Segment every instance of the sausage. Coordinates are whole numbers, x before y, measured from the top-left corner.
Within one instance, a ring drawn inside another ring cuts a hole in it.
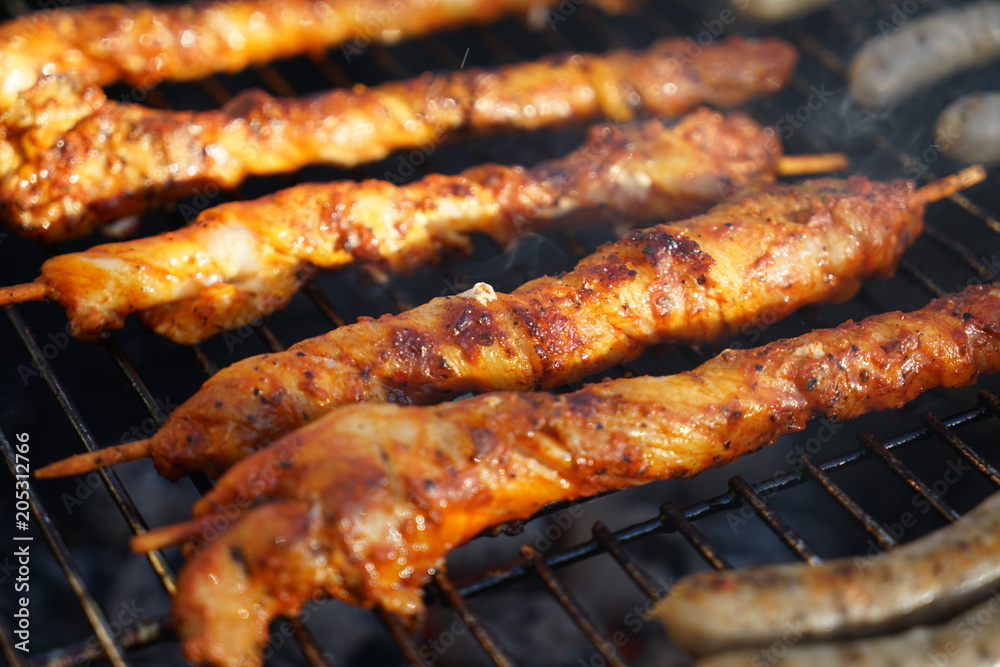
[[[1000,163],[1000,92],[970,94],[955,101],[944,110],[938,119],[936,127],[936,138],[937,144],[948,158],[958,162],[970,164],[976,163],[991,164]]]
[[[923,538],[876,557],[841,558],[813,568],[800,563],[774,565],[736,571],[698,573],[681,581],[652,613],[665,622],[670,636],[680,647],[699,655],[734,648],[769,643],[779,639],[791,629],[803,639],[833,639],[895,631],[921,623],[942,620],[986,596],[989,587],[1000,585],[1000,493],[996,493],[957,522]]]
[[[792,647],[790,640],[756,651],[742,651],[728,652],[697,662],[695,667],[744,667],[748,665],[764,667],[840,667],[847,664],[856,667],[897,667],[913,666],[982,667],[1000,665],[1000,593],[995,592],[989,600],[959,615],[945,625],[934,627],[919,627],[902,634],[865,640]]]
[[[896,31],[883,37],[874,37],[865,44],[852,60],[848,73],[850,96],[863,106],[875,109],[889,107],[919,89],[933,84],[959,72],[1000,57],[1000,2],[980,2],[960,9],[940,11],[905,23]]]

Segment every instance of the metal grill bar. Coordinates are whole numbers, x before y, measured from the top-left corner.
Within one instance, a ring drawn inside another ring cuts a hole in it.
[[[807,456],[803,453],[798,459],[801,469],[813,479],[850,514],[853,519],[864,527],[865,531],[875,539],[881,549],[886,550],[896,545],[896,540],[868,513],[852,498],[823,470],[818,466]]]
[[[717,547],[690,521],[688,517],[670,501],[661,505],[659,520],[665,526],[668,522],[673,525],[712,567],[718,570],[731,569],[732,566]]]
[[[599,632],[593,622],[588,618],[575,598],[547,564],[540,554],[532,546],[524,546],[522,550],[522,555],[525,560],[534,570],[554,597],[580,629],[595,646],[608,665],[615,667],[627,667],[626,663],[619,653],[613,643]]]
[[[37,527],[41,532],[89,622],[94,629],[97,638],[104,650],[106,656],[114,667],[124,667],[125,663],[122,651],[100,606],[89,591],[76,560],[66,545],[48,513],[29,484],[27,490],[32,515],[35,517]],[[16,453],[3,432],[0,430],[0,447],[11,475],[16,478]]]
[[[195,343],[189,347],[199,364],[202,368],[206,376],[211,376],[217,373],[221,369],[205,352],[201,344],[199,343]]]
[[[293,618],[288,620],[292,624],[293,635],[297,641],[308,663],[314,667],[328,667],[329,663],[316,640],[312,632],[300,618]]]
[[[81,642],[62,649],[55,650],[42,657],[36,664],[43,665],[47,667],[77,667],[81,665],[88,665],[96,661],[102,660],[107,657],[102,646],[87,642]],[[135,625],[123,628],[121,634],[117,639],[119,644],[124,650],[128,651],[166,639],[170,633],[167,629],[167,618],[156,618],[154,619],[137,621]]]
[[[622,544],[617,540],[609,529],[599,521],[594,524],[592,531],[594,537],[607,551],[645,594],[651,599],[656,600],[662,598],[663,592],[654,583],[643,567],[630,555]]]
[[[430,663],[424,658],[415,642],[404,626],[400,618],[378,607],[376,614],[388,630],[397,645],[402,651],[409,665],[416,667],[430,667]]]
[[[83,421],[82,417],[60,383],[51,367],[47,362],[35,338],[15,307],[7,307],[7,315],[32,358],[36,367],[41,370],[42,375],[80,439],[89,452],[97,449],[96,443]],[[134,503],[115,472],[106,470],[99,470],[92,474],[98,475],[133,533],[144,531],[147,527]],[[173,591],[169,568],[158,552],[150,552],[147,556],[166,589]]]
[[[949,522],[956,520],[961,516],[944,502],[928,485],[917,477],[899,458],[875,438],[872,434],[865,432],[860,435],[859,439],[872,454],[889,468],[892,472],[917,493],[929,502],[931,506]]]
[[[144,382],[139,376],[134,365],[114,338],[110,338],[101,344],[111,355],[131,387],[136,391],[150,415],[159,423],[162,423],[155,400]]]
[[[992,482],[995,486],[1000,486],[1000,472],[947,427],[938,417],[928,411],[922,415],[922,421],[929,429],[963,456],[975,468]]]
[[[480,621],[471,608],[447,575],[441,571],[433,580],[449,605],[458,613],[464,624],[468,627],[494,664],[498,667],[509,667],[514,664],[504,653],[497,642]]]
[[[965,264],[973,270],[981,280],[987,281],[992,280],[995,276],[966,246],[948,235],[941,232],[929,224],[925,224],[923,234],[928,238],[934,241],[938,245],[947,247],[953,254],[961,258]]]
[[[790,548],[797,556],[811,565],[818,565],[823,561],[814,550],[775,512],[768,505],[765,499],[741,476],[735,476],[728,481],[730,486],[755,512],[786,546]]]
[[[995,416],[1000,417],[1000,398],[996,397],[992,392],[984,390],[985,391],[980,392],[979,397],[980,403],[985,406]]]
[[[899,270],[913,277],[914,280],[921,285],[932,295],[936,298],[944,297],[949,293],[940,286],[928,276],[924,273],[916,268],[912,263],[905,259],[900,261],[899,266]]]

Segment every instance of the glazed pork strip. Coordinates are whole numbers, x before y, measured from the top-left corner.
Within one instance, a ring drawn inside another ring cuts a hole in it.
[[[765,318],[776,319],[807,305],[854,295],[863,277],[890,274],[906,248],[921,231],[926,195],[907,181],[883,183],[853,177],[848,180],[819,179],[791,186],[767,185],[739,193],[699,218],[634,231],[583,259],[571,273],[533,280],[507,295],[482,284],[461,295],[439,298],[402,314],[362,320],[292,346],[287,351],[248,358],[215,374],[193,397],[176,409],[152,439],[83,454],[46,467],[42,476],[77,473],[146,456],[153,457],[160,474],[173,479],[196,471],[217,475],[250,452],[344,404],[358,402],[431,403],[474,391],[551,389],[636,357],[646,346],[658,343],[703,343]]]
[[[511,13],[539,15],[558,3],[551,0],[337,0],[325,2],[314,0],[225,0],[160,6],[140,2],[39,10],[0,24],[0,116],[12,108],[18,96],[46,75],[62,72],[78,72],[87,84],[106,85],[120,81],[147,90],[162,80],[195,80],[217,72],[235,72],[248,66],[347,44],[348,53],[358,53],[371,42],[386,44],[465,24],[489,22]],[[627,6],[621,0],[599,0],[594,5],[614,12]]]
[[[771,645],[792,628],[799,641],[822,641],[895,632],[919,624],[941,622],[989,595],[989,590],[1000,585],[1000,494],[995,495],[956,522],[923,538],[874,557],[841,558],[813,567],[799,563],[773,565],[736,571],[703,572],[681,580],[652,613],[663,621],[676,645],[698,655],[751,646]]]
[[[40,82],[21,102],[20,121],[5,128],[7,142],[0,142],[0,215],[12,229],[28,237],[53,241],[85,235],[104,223],[140,214],[149,208],[209,186],[234,188],[248,176],[283,173],[317,162],[345,167],[383,158],[395,150],[433,146],[461,132],[482,134],[516,129],[527,130],[605,117],[622,123],[640,114],[677,116],[705,103],[722,108],[739,104],[756,94],[775,92],[787,82],[798,56],[790,45],[774,38],[755,41],[731,38],[692,53],[690,39],[667,39],[643,51],[614,51],[603,55],[565,54],[491,70],[470,69],[427,74],[405,81],[335,90],[300,98],[276,99],[258,90],[241,94],[220,110],[201,112],[165,111],[107,101],[99,89],[81,85],[78,77],[57,74]]]
[[[193,537],[191,556],[178,578],[172,617],[188,659],[220,665],[256,664],[275,615],[295,615],[306,600],[326,595],[364,607],[377,605],[394,613],[418,617],[422,611],[421,590],[452,549],[497,523],[530,517],[544,506],[661,479],[683,478],[729,462],[802,428],[811,417],[847,420],[872,411],[897,408],[933,387],[961,387],[1000,369],[1000,286],[976,286],[910,313],[895,312],[747,350],[727,351],[696,369],[673,376],[624,379],[595,384],[570,394],[496,393],[434,406],[361,405],[344,407],[283,438],[234,467],[195,507],[195,520],[136,537],[133,546],[141,552]],[[207,528],[221,525],[219,531],[205,538]]]
[[[591,219],[598,208],[614,212],[623,220],[677,219],[700,213],[745,184],[770,181],[788,169],[844,167],[843,155],[784,157],[777,136],[742,114],[723,115],[703,108],[668,128],[659,120],[623,126],[603,125],[593,128],[585,144],[564,158],[548,161],[529,169],[487,163],[454,176],[433,175],[402,187],[376,180],[299,185],[253,201],[232,202],[203,211],[192,225],[175,231],[132,241],[107,244],[46,260],[36,283],[0,290],[0,306],[31,292],[64,305],[75,337],[90,339],[122,326],[127,315],[139,311],[146,326],[175,341],[190,344],[251,322],[284,306],[315,268],[335,269],[354,264],[405,273],[440,260],[444,252],[467,250],[472,233],[484,233],[503,245],[524,232],[550,224],[567,224]]]
[[[695,663],[695,667],[745,667],[749,665],[765,665],[777,667],[841,667],[846,664],[855,667],[902,667],[936,665],[951,667],[983,667],[997,664],[1000,659],[1000,594],[994,590],[989,600],[959,614],[947,623],[936,626],[922,626],[902,633],[874,638],[786,647],[781,656],[767,649],[732,651],[709,657]]]

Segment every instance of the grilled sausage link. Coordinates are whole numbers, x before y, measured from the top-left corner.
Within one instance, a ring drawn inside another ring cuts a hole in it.
[[[974,93],[961,98],[950,104],[939,116],[936,126],[936,143],[949,159],[968,164],[993,164],[1000,163],[1000,91],[989,93]]]
[[[910,21],[891,34],[871,38],[853,58],[848,71],[849,91],[852,98],[866,107],[883,108],[893,105],[919,89],[941,81],[949,76],[1000,57],[1000,1],[972,3],[964,8],[942,10]]]
[[[346,167],[383,158],[396,149],[432,146],[464,130],[481,133],[517,128],[532,129],[605,116],[617,121],[630,120],[640,112],[674,117],[705,103],[732,107],[755,94],[776,91],[787,81],[796,60],[794,48],[777,39],[751,41],[732,39],[712,45],[692,57],[689,39],[664,40],[645,51],[615,51],[604,55],[566,54],[489,71],[473,69],[423,75],[406,81],[335,90],[302,98],[275,99],[258,90],[243,93],[220,110],[201,112],[162,111],[107,101],[92,87],[78,87],[68,74],[46,82],[37,102],[45,112],[54,98],[77,112],[57,121],[71,127],[64,132],[29,121],[36,109],[25,109],[25,129],[8,127],[0,164],[9,167],[0,185],[0,214],[15,231],[36,239],[59,240],[86,234],[105,222],[136,214],[210,184],[231,189],[250,175],[275,174],[318,162]],[[75,105],[64,101],[75,96],[83,100]]]
[[[1000,597],[995,590],[989,600],[958,615],[948,623],[939,626],[919,627],[900,634],[868,639],[780,648],[780,656],[766,648],[756,651],[732,651],[698,661],[694,667],[833,667],[907,667],[915,665],[945,665],[949,667],[988,667],[1000,664]]]
[[[267,624],[277,614],[294,615],[306,599],[327,594],[348,602],[413,616],[423,611],[419,591],[453,548],[499,522],[529,517],[543,506],[660,479],[686,477],[733,460],[774,441],[781,434],[802,429],[811,416],[845,420],[871,411],[899,407],[931,387],[973,384],[981,374],[1000,370],[1000,287],[977,286],[912,313],[891,313],[747,350],[726,352],[692,371],[668,377],[624,379],[596,384],[568,395],[499,393],[433,406],[358,405],[342,408],[291,434],[234,467],[196,506],[187,534],[196,534],[194,553],[179,577],[172,616],[189,659],[220,664],[255,664],[256,649],[267,641]],[[156,532],[135,539],[139,551],[163,545]],[[225,517],[223,531],[206,540],[202,531]],[[179,535],[167,526],[168,543]]]
[[[334,3],[311,0],[223,0],[162,7],[139,2],[37,11],[0,24],[0,115],[12,108],[18,96],[44,76],[62,72],[78,72],[87,84],[104,85],[122,81],[145,90],[164,80],[191,80],[217,72],[235,72],[245,67],[350,42],[355,51],[371,42],[388,43],[464,24],[491,21],[507,13],[533,13],[555,3],[551,0],[340,0]],[[598,0],[597,5],[607,10],[620,10],[625,4],[617,0]]]
[[[837,559],[815,567],[794,563],[723,572],[703,572],[681,580],[652,613],[662,620],[675,643],[698,656],[739,647],[770,644],[791,629],[801,641],[826,640],[894,632],[919,624],[942,621],[990,594],[987,590],[1000,584],[1000,493],[952,524],[921,539],[871,558],[866,557]],[[893,360],[891,369],[901,364]]]
[[[921,230],[923,210],[909,182],[878,183],[855,177],[849,180],[818,179],[793,186],[770,185],[740,193],[703,216],[632,232],[581,261],[571,273],[531,281],[508,295],[482,285],[460,296],[438,298],[405,313],[360,322],[294,345],[285,352],[251,357],[220,371],[170,415],[163,427],[146,443],[129,445],[136,456],[152,455],[161,474],[172,479],[198,470],[216,475],[252,451],[340,405],[355,402],[427,403],[470,392],[557,387],[637,356],[646,345],[667,342],[706,342],[763,318],[778,319],[807,304],[853,295],[863,277],[890,274],[906,247]],[[102,450],[61,463],[50,467],[49,474],[73,472],[123,461],[118,451]]]
[[[603,125],[593,129],[586,143],[569,156],[527,169],[490,164],[478,166],[455,176],[433,175],[402,187],[378,180],[300,185],[257,200],[227,203],[204,211],[192,225],[173,232],[126,242],[108,244],[48,259],[37,282],[46,286],[47,296],[65,306],[75,336],[89,339],[122,325],[126,315],[138,311],[147,327],[180,343],[191,343],[250,322],[285,305],[314,267],[333,269],[357,262],[403,273],[439,260],[444,251],[465,249],[473,232],[486,233],[502,244],[529,229],[604,206],[634,220],[660,216],[674,220],[704,211],[740,185],[773,180],[782,150],[775,135],[739,113],[728,116],[702,108],[668,128],[660,120],[620,127]]]

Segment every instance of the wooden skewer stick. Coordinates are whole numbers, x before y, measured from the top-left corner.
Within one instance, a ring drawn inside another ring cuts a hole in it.
[[[980,165],[973,165],[956,173],[928,184],[914,191],[909,201],[910,206],[923,205],[943,199],[985,180],[986,176],[986,169]]]
[[[778,160],[776,171],[778,176],[792,176],[840,171],[846,169],[849,163],[846,155],[839,153],[827,153],[823,154],[783,156]]]
[[[165,526],[134,536],[130,542],[131,549],[136,553],[145,553],[181,543],[204,533],[214,519],[221,515],[211,514],[182,522]]]
[[[0,288],[0,307],[23,302],[45,300],[48,295],[48,288],[44,283],[34,282],[8,287]]]
[[[151,456],[149,440],[141,440],[108,448],[80,454],[55,462],[43,467],[35,472],[36,478],[49,478],[81,474],[97,469],[116,465],[130,461]]]

